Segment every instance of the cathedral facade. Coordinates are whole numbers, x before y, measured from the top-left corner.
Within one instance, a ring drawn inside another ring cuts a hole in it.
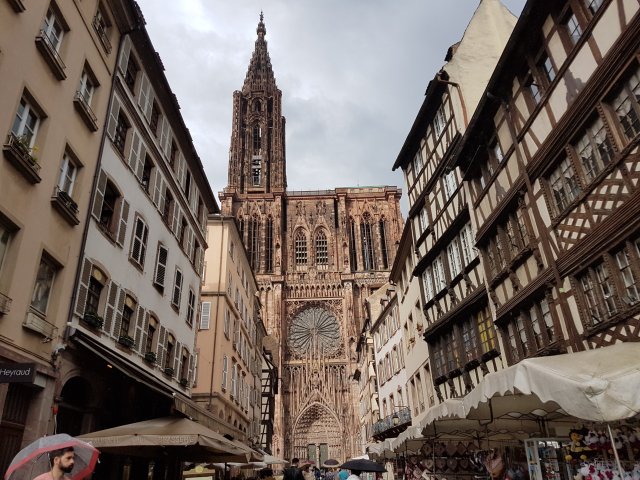
[[[285,119],[282,114],[282,93],[277,87],[265,40],[266,30],[261,14],[254,50],[243,87],[233,95],[233,118],[227,187],[220,194],[222,213],[236,218],[259,288],[262,318],[267,330],[269,346],[274,354],[280,377],[273,431],[273,452],[276,456],[307,458],[321,462],[328,458],[344,460],[360,453],[356,381],[352,380],[356,367],[356,344],[367,313],[366,298],[387,281],[402,231],[402,221],[399,203],[401,192],[397,187],[349,187],[318,191],[287,191],[286,174]]]

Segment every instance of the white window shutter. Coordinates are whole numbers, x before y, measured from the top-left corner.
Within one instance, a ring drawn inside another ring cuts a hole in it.
[[[143,72],[140,73],[141,77],[140,88],[138,94],[138,104],[140,108],[147,118],[149,120],[151,114],[147,115],[147,110],[151,110],[150,106],[151,107],[153,103],[152,95],[151,86],[148,76]]]
[[[129,209],[129,204],[126,200],[122,199],[120,214],[120,218],[118,231],[116,239],[116,243],[121,247],[125,244],[126,228],[128,219]]]
[[[118,63],[118,67],[120,71],[123,75],[126,74],[127,67],[131,50],[132,43],[129,34],[124,37],[123,45]]]
[[[141,352],[143,347],[142,340],[143,335],[144,331],[144,324],[145,312],[144,308],[138,306],[136,314],[135,334],[134,341],[134,347],[136,351]]]
[[[168,252],[167,248],[160,244],[159,244],[158,248],[154,278],[154,284],[164,289],[165,283],[166,268],[167,264]]]
[[[106,173],[102,169],[99,174],[98,180],[95,191],[92,212],[93,217],[99,222],[103,204],[104,195],[106,187],[107,177]]]
[[[117,302],[119,287],[115,282],[111,281],[109,285],[104,315],[104,322],[103,329],[108,335],[112,334],[112,329],[115,318]]]
[[[78,290],[76,301],[75,311],[77,315],[81,317],[84,316],[88,290],[89,283],[93,266],[91,261],[85,257],[83,264],[82,272],[80,278],[80,284]]]
[[[107,128],[107,133],[110,139],[114,141],[117,126],[120,108],[121,105],[119,99],[114,94],[112,100]]]
[[[132,129],[131,146],[128,157],[128,164],[131,169],[134,173],[137,171],[137,166],[140,160],[140,148],[142,141],[141,137],[135,129]]]
[[[211,302],[201,302],[200,326],[200,330],[201,329],[205,330],[210,328]]]

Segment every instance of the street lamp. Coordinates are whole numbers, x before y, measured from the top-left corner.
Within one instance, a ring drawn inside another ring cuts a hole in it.
[[[407,407],[400,405],[396,405],[395,408],[394,412],[392,416],[392,422],[393,426],[395,426],[399,425],[400,421],[400,416],[398,412],[402,409]]]

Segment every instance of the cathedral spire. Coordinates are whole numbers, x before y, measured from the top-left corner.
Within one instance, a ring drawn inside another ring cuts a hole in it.
[[[258,37],[255,43],[255,48],[249,66],[242,90],[244,94],[254,91],[268,91],[277,88],[267,48],[267,43],[265,39],[266,31],[263,12],[261,10],[260,19],[256,30]]]

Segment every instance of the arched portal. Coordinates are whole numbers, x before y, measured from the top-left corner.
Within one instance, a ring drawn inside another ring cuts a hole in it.
[[[337,415],[322,403],[315,401],[306,407],[299,415],[294,425],[292,442],[293,446],[292,457],[316,459],[321,462],[329,458],[343,458],[343,431]]]
[[[85,433],[84,425],[87,420],[86,416],[90,413],[92,405],[91,404],[93,397],[93,389],[88,381],[84,377],[76,376],[67,381],[61,391],[59,399],[59,409],[57,417],[57,431],[60,433],[67,433],[73,436]]]

